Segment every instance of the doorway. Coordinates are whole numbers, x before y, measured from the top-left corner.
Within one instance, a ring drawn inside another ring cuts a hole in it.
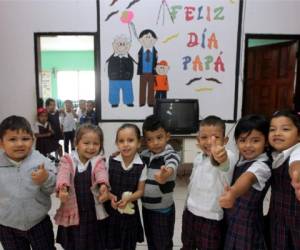
[[[96,90],[95,89],[95,57],[95,33],[35,33],[34,37],[35,41],[36,75],[36,87],[38,106],[42,106],[43,102],[48,98],[53,98],[57,103],[58,108],[62,108],[62,103],[66,100],[72,100],[75,109],[78,105],[80,99],[95,101]]]
[[[298,58],[298,54],[300,35],[262,35],[246,34],[245,55],[244,80],[242,116],[253,113],[262,114],[269,118],[276,110],[285,109],[295,109],[300,112],[299,100],[295,97],[300,94],[300,79]]]

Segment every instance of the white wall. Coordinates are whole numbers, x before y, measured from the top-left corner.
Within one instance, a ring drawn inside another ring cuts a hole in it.
[[[34,32],[96,32],[97,28],[96,19],[96,0],[82,0],[80,1],[70,0],[0,0],[0,32],[1,36],[0,45],[0,120],[12,114],[21,115],[26,117],[31,121],[35,120],[36,108],[34,46]]]
[[[0,32],[1,36],[0,45],[0,121],[7,116],[13,114],[23,115],[33,122],[35,116],[36,101],[35,84],[34,45],[33,32],[95,32],[97,27],[96,18],[96,0],[2,0],[0,3]],[[298,18],[300,11],[300,0],[244,0],[245,8],[244,25],[242,30],[243,34],[248,33],[275,34],[300,34],[300,27]],[[102,124],[105,136],[105,146],[107,153],[114,151],[114,142],[115,132],[121,123],[107,124]],[[244,38],[242,39],[241,58],[241,62],[238,109],[238,117],[241,113],[242,93]],[[188,143],[185,145],[190,145],[193,143]],[[231,127],[232,123],[227,126]],[[231,141],[231,145],[235,144]]]

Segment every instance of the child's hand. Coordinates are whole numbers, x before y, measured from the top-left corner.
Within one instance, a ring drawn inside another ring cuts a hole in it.
[[[38,166],[38,168],[31,173],[31,177],[33,182],[37,185],[41,185],[47,180],[49,175],[47,170],[45,169],[44,164],[42,164]]]
[[[117,197],[114,195],[110,193],[110,197],[111,203],[112,208],[117,209],[119,203],[117,201]]]
[[[118,203],[118,208],[124,209],[125,208],[127,204],[130,200],[131,195],[123,197],[122,198]]]
[[[292,179],[291,184],[295,190],[295,194],[297,199],[300,201],[300,173],[298,171],[294,171],[292,175]]]
[[[162,165],[160,169],[160,170],[157,171],[154,175],[155,180],[160,184],[165,184],[167,180],[170,175],[168,168],[164,165]]]
[[[64,185],[60,188],[58,196],[62,203],[66,202],[68,198],[69,195],[68,188]]]
[[[219,203],[222,208],[232,208],[234,205],[236,198],[236,197],[231,187],[229,186],[225,186],[224,191],[224,192],[221,196],[219,200]]]
[[[227,153],[225,147],[222,145],[218,145],[217,141],[215,136],[212,136],[211,139],[211,154],[214,160],[220,164],[221,163],[225,162],[227,159]]]
[[[107,186],[104,184],[103,183],[100,187],[99,192],[98,201],[103,203],[104,202],[109,199],[109,195]]]

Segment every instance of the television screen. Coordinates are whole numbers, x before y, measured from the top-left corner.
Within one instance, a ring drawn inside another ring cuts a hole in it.
[[[158,116],[169,132],[175,134],[188,134],[197,132],[198,128],[199,118],[199,105],[197,99],[157,99],[154,108],[154,114]]]

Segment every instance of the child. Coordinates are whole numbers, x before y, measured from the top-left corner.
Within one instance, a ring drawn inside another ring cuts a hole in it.
[[[221,249],[223,245],[222,242],[222,228],[223,210],[219,205],[218,200],[223,191],[225,183],[230,183],[231,181],[234,165],[236,161],[234,154],[224,148],[229,138],[225,136],[225,122],[216,116],[209,116],[201,121],[197,138],[198,145],[202,152],[197,155],[194,161],[192,174],[190,178],[186,203],[186,207],[183,213],[182,226],[182,233],[181,237],[183,245],[182,250],[201,249]]]
[[[269,214],[270,214],[271,237],[271,245],[272,249],[300,249],[300,192],[299,183],[300,161],[300,122],[297,114],[286,110],[275,112],[271,119],[269,135],[269,142],[274,150],[272,154],[273,158],[271,186],[272,190]]]
[[[96,112],[94,110],[94,102],[90,100],[88,102],[87,100],[86,109],[86,113],[81,116],[80,120],[80,124],[86,123],[90,123],[96,125],[97,125],[96,114]]]
[[[33,131],[34,129],[34,135],[36,139],[36,149],[45,156],[50,153],[58,150],[59,145],[57,141],[55,140],[54,136],[54,132],[51,127],[50,123],[48,121],[48,113],[46,109],[44,108],[39,108],[37,111],[37,123],[36,121]]]
[[[103,135],[102,131],[99,127],[89,124],[84,124],[77,129],[75,137],[76,151],[70,155],[66,154],[61,160],[58,173],[56,187],[58,194],[61,201],[61,205],[55,216],[55,221],[58,225],[57,242],[61,244],[63,248],[68,250],[85,249],[94,250],[105,249],[104,240],[104,222],[99,222],[107,216],[103,207],[102,202],[108,199],[108,179],[104,160],[99,153],[103,151]]]
[[[80,118],[84,115],[86,114],[86,100],[79,100],[79,106],[78,106],[76,114],[77,116],[78,121],[80,122]]]
[[[58,146],[57,155],[62,156],[62,148],[60,144],[59,145],[59,140],[63,139],[63,138],[60,121],[59,116],[59,112],[60,111],[56,110],[56,104],[54,99],[50,98],[48,98],[45,103],[46,109],[48,113],[48,122],[50,123],[51,127],[54,132],[54,138]]]
[[[0,166],[0,195],[1,199],[0,206],[0,241],[4,249],[30,249],[30,246],[33,250],[40,249],[55,250],[53,228],[50,218],[47,214],[51,206],[51,201],[50,196],[55,187],[55,169],[49,160],[37,151],[32,149],[33,141],[33,134],[30,124],[25,118],[18,116],[10,116],[3,120],[0,126]]]
[[[220,198],[220,206],[224,208],[232,208],[225,211],[225,215],[227,228],[224,249],[267,249],[264,237],[263,218],[263,201],[266,193],[269,187],[269,179],[271,176],[271,162],[265,152],[268,137],[269,123],[262,115],[249,115],[240,119],[236,126],[234,136],[240,154],[240,158],[234,170],[232,184],[229,188],[227,185],[223,194]]]
[[[62,126],[64,137],[64,152],[67,153],[69,152],[69,144],[71,144],[71,150],[73,150],[75,149],[74,142],[74,138],[76,126],[75,116],[73,109],[73,105],[72,101],[69,100],[65,100],[64,104],[65,106],[65,110],[62,117]]]
[[[170,136],[165,127],[155,115],[151,115],[146,118],[143,124],[143,133],[146,143],[148,149],[142,152],[142,158],[147,165],[147,178],[144,195],[142,198],[143,212],[143,218],[146,236],[149,249],[172,249],[173,245],[173,238],[175,219],[175,206],[173,198],[173,190],[175,186],[176,172],[180,159],[179,155],[174,150],[168,143]]]
[[[117,130],[116,139],[116,144],[120,153],[114,157],[110,157],[108,170],[111,187],[110,195],[111,203],[108,207],[109,216],[108,221],[107,249],[114,249],[131,250],[136,249],[136,242],[143,242],[143,232],[137,200],[143,195],[146,177],[146,169],[138,154],[138,150],[140,146],[140,130],[135,124],[124,124]],[[128,204],[131,207],[128,209]]]

